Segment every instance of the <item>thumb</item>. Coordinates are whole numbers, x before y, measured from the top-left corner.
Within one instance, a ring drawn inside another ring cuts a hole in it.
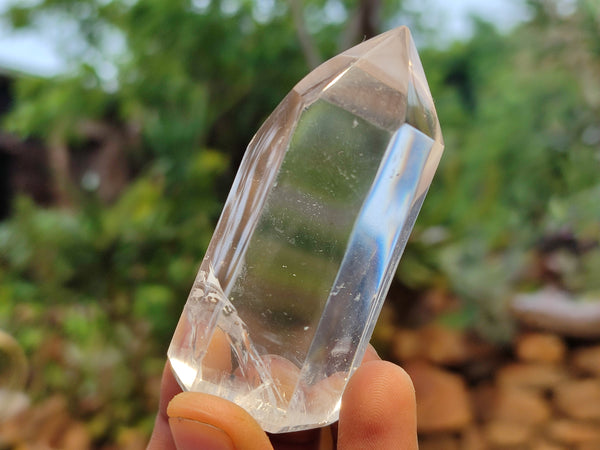
[[[185,392],[175,396],[168,405],[167,412],[172,435],[178,450],[206,449],[211,450],[265,450],[272,449],[269,439],[260,426],[244,409],[226,400],[208,394],[193,392]]]

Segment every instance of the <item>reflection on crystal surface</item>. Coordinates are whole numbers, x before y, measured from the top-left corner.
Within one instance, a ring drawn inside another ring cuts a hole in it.
[[[261,128],[249,146],[174,335],[168,355],[176,377],[184,389],[202,391],[232,400],[249,411],[268,432],[286,432],[321,426],[337,420],[343,388],[363,356],[392,277],[438,163],[443,146],[438,120],[418,56],[407,28],[398,28],[365,42],[321,65],[297,84]]]

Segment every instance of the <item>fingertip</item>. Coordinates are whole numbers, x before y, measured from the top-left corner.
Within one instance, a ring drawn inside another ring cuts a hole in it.
[[[373,345],[369,344],[368,345],[363,358],[362,363],[364,363],[370,361],[381,360],[381,359]]]
[[[416,404],[414,387],[408,374],[400,367],[389,362],[378,360],[373,360],[364,363],[351,378],[342,398],[339,426],[339,448],[344,450],[359,449],[373,449],[390,448],[417,449],[416,420]]]

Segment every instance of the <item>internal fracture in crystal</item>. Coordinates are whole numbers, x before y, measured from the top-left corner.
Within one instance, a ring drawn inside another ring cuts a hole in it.
[[[269,432],[287,432],[323,426],[338,420],[342,392],[350,376],[360,364],[397,265],[441,156],[443,143],[438,119],[417,52],[407,27],[398,28],[366,41],[322,64],[297,84],[259,130],[250,143],[175,332],[167,355],[181,388],[220,396],[241,405]]]

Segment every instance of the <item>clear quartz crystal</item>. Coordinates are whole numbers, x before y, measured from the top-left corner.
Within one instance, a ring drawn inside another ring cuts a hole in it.
[[[233,401],[248,411],[266,431],[277,433],[320,427],[338,419],[342,393],[348,380],[361,361],[395,270],[444,148],[439,123],[420,60],[407,27],[400,27],[366,41],[324,63],[298,83],[262,126],[249,145],[173,337],[168,354],[175,376],[183,389],[213,394]]]

